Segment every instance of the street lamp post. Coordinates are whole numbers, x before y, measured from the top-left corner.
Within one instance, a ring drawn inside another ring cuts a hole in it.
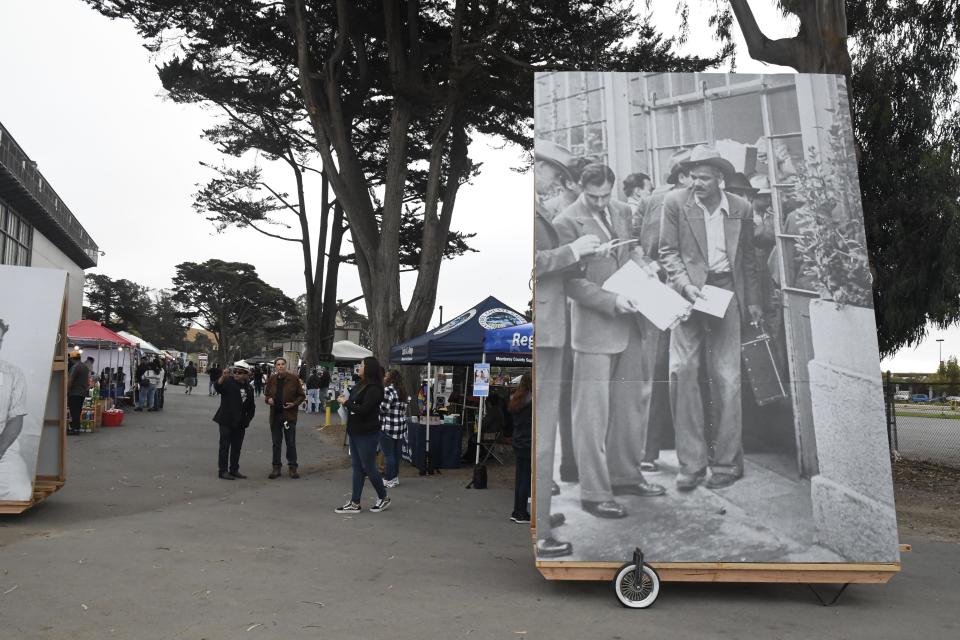
[[[439,304],[439,312],[440,316],[439,323],[441,327],[443,324],[443,306]]]
[[[938,343],[939,349],[939,363],[941,364],[943,363],[942,356],[942,343],[945,339],[935,339]]]

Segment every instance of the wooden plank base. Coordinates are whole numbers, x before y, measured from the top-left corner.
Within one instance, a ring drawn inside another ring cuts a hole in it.
[[[900,569],[900,563],[834,564],[799,563],[650,563],[657,571],[663,582],[771,582],[816,584],[839,583],[883,584],[889,581]],[[536,567],[547,580],[610,581],[623,563],[537,561]]]
[[[50,496],[64,486],[64,482],[57,480],[43,480],[39,479],[34,482],[33,493],[33,498],[29,501],[16,501],[0,502],[0,514],[10,514],[14,515],[23,513],[30,508]]]

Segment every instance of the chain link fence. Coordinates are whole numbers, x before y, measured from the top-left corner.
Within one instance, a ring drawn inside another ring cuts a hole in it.
[[[893,382],[888,379],[884,386],[885,392],[888,436],[892,453],[911,460],[924,460],[960,468],[960,385],[933,383],[917,383]]]

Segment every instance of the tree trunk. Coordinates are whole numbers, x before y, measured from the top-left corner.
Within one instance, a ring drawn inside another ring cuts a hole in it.
[[[338,280],[342,243],[344,233],[343,218],[343,210],[338,203],[334,203],[334,215],[331,228],[330,245],[328,261],[326,287],[324,292],[323,311],[319,325],[318,334],[320,338],[320,350],[327,355],[332,352],[336,324]]]
[[[802,73],[831,73],[849,76],[851,69],[851,60],[847,44],[847,26],[844,0],[810,0],[795,12],[800,21],[800,27],[797,35],[791,38],[772,40],[765,35],[757,23],[748,0],[729,0],[747,44],[750,56],[759,61],[780,65],[789,66]]]

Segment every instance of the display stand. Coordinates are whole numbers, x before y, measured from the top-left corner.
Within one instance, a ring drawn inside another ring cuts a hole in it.
[[[67,382],[68,378],[67,363],[67,297],[65,293],[61,313],[60,328],[51,368],[50,381],[46,409],[44,415],[40,445],[40,453],[33,485],[33,495],[30,501],[8,501],[0,502],[0,514],[20,514],[51,495],[65,485],[65,461],[67,414]]]

